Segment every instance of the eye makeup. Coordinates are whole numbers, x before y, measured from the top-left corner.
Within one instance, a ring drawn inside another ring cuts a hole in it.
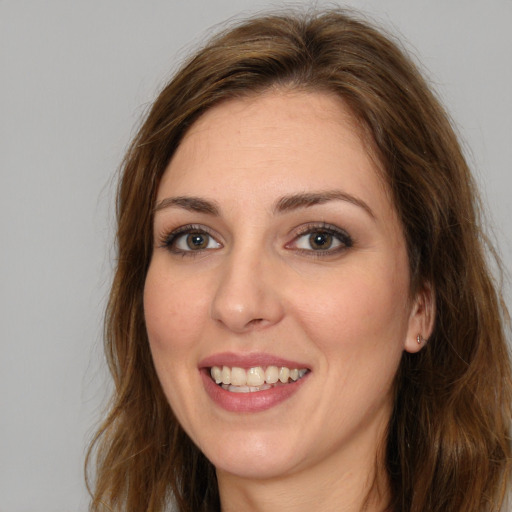
[[[344,230],[335,225],[323,222],[311,222],[300,226],[292,231],[293,240],[284,244],[284,248],[309,257],[325,257],[337,255],[353,246],[353,238]],[[162,235],[158,241],[158,247],[167,249],[170,253],[185,256],[194,256],[201,253],[222,248],[223,246],[209,227],[201,224],[186,224]]]
[[[206,226],[197,224],[188,224],[179,227],[160,237],[158,247],[167,249],[170,253],[186,256],[192,256],[205,251],[218,249],[222,247],[222,243],[218,242],[211,232]]]

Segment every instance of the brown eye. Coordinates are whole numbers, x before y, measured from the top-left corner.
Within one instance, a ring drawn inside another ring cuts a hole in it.
[[[326,250],[332,247],[333,239],[333,235],[328,232],[317,231],[319,232],[314,232],[309,235],[309,244],[313,250]]]
[[[178,253],[182,254],[189,253],[189,254],[221,248],[222,246],[216,239],[205,230],[199,227],[191,225],[181,227],[164,238],[163,242],[163,246],[173,253]]]
[[[186,244],[190,250],[200,250],[208,248],[210,238],[208,234],[202,233],[193,233],[186,236]]]
[[[300,228],[301,234],[296,237],[290,244],[287,244],[287,248],[295,249],[299,250],[302,254],[307,254],[326,257],[334,255],[352,247],[353,241],[349,234],[344,230],[333,225],[321,225],[317,226],[313,225],[306,225]]]

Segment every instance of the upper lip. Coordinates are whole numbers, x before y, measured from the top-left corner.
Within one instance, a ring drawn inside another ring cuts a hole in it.
[[[229,352],[215,354],[207,357],[200,361],[199,368],[210,368],[214,366],[223,366],[244,368],[276,366],[281,367],[286,367],[292,369],[309,369],[307,364],[291,360],[265,353],[250,353],[244,354]]]

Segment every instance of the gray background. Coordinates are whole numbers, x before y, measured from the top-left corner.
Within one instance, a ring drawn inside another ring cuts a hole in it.
[[[112,268],[112,218],[113,176],[138,119],[179,60],[209,33],[209,28],[242,11],[252,12],[280,2],[219,0],[157,1],[0,0],[0,247],[0,512],[54,512],[85,511],[87,502],[82,472],[85,447],[110,389],[101,352],[101,320]],[[487,199],[491,221],[506,267],[512,268],[512,204],[510,200],[512,149],[512,0],[369,0],[344,3],[360,7],[402,37],[413,54],[422,62],[455,121]]]

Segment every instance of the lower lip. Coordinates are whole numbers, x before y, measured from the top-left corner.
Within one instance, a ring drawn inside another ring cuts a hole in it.
[[[267,410],[285,401],[298,391],[309,374],[294,382],[282,385],[278,385],[269,389],[260,391],[244,393],[238,393],[227,391],[213,381],[209,374],[209,369],[202,369],[201,374],[206,391],[211,399],[218,405],[227,411],[243,413],[250,412],[259,412]]]

